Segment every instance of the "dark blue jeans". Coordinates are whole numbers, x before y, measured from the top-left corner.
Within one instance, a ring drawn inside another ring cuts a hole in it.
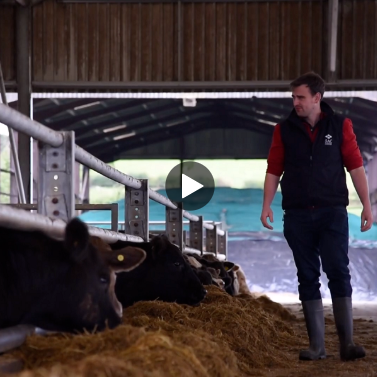
[[[332,207],[309,209],[296,209],[286,210],[284,216],[284,235],[292,251],[296,266],[299,286],[298,288],[300,300],[305,301],[321,299],[319,277],[320,279],[320,263],[329,280],[329,287],[332,298],[343,297],[351,297],[352,293],[352,289],[350,281],[348,250],[348,215],[345,207],[338,206]]]

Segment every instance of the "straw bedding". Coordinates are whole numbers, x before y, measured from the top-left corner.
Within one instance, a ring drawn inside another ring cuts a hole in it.
[[[46,337],[33,336],[28,338],[27,343],[10,354],[23,359],[27,370],[19,375],[23,377],[107,376],[158,377],[162,376],[203,377],[216,376],[220,377],[260,375],[260,368],[281,368],[288,367],[290,362],[284,350],[297,344],[297,337],[290,321],[296,318],[280,305],[271,301],[266,296],[256,299],[246,295],[232,297],[214,286],[209,286],[207,298],[197,307],[160,302],[140,302],[125,310],[122,325],[115,329],[93,334],[70,335],[64,334],[51,335]]]

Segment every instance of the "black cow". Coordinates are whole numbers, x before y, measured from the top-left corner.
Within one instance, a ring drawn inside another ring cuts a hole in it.
[[[115,290],[118,300],[122,303],[123,307],[127,307],[138,301],[158,300],[169,302],[175,302],[183,304],[196,305],[205,297],[206,291],[196,275],[192,270],[190,265],[184,259],[182,253],[178,247],[171,243],[165,235],[155,237],[149,242],[138,243],[119,241],[111,245],[114,250],[128,245],[139,247],[146,251],[147,256],[144,262],[138,267],[128,273],[118,273],[116,283]]]
[[[113,271],[126,271],[139,264],[145,259],[146,254],[143,250],[135,248],[124,249],[103,255],[89,241],[89,234],[86,225],[78,219],[73,219],[66,226],[64,241],[55,240],[38,231],[26,231],[7,229],[0,226],[0,328],[21,324],[28,324],[49,330],[73,332],[85,329],[90,330],[96,329],[101,330],[107,326],[111,328],[119,324],[121,320],[114,307],[109,294],[109,288]]]

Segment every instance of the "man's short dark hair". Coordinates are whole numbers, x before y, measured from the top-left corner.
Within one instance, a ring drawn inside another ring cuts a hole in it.
[[[308,72],[292,81],[290,84],[291,89],[296,88],[302,85],[307,85],[310,91],[313,96],[317,93],[321,93],[321,98],[322,100],[325,90],[325,82],[322,78],[321,76],[314,72]]]

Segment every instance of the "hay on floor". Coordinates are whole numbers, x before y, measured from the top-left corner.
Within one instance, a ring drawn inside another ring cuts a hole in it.
[[[199,331],[204,332],[211,336],[213,340],[219,344],[226,344],[236,355],[240,369],[249,375],[256,368],[278,366],[284,367],[290,363],[286,356],[287,346],[295,345],[297,340],[289,321],[296,318],[279,304],[273,302],[265,296],[255,299],[247,295],[233,297],[214,286],[210,286],[208,297],[197,307],[157,302],[139,302],[124,311],[123,322],[137,327],[141,326],[150,331],[161,329],[177,335],[190,329],[195,332]]]
[[[280,305],[273,302],[265,297],[255,299],[247,295],[232,297],[215,286],[209,286],[207,298],[197,307],[160,302],[140,302],[125,310],[122,325],[115,329],[95,334],[68,335],[64,334],[52,335],[45,337],[31,336],[23,346],[12,352],[12,356],[22,358],[28,371],[18,375],[24,377],[107,376],[152,376],[209,377],[248,376],[259,374],[259,368],[282,367],[288,366],[292,362],[287,356],[285,350],[296,343],[297,339],[290,322],[294,317]]]

